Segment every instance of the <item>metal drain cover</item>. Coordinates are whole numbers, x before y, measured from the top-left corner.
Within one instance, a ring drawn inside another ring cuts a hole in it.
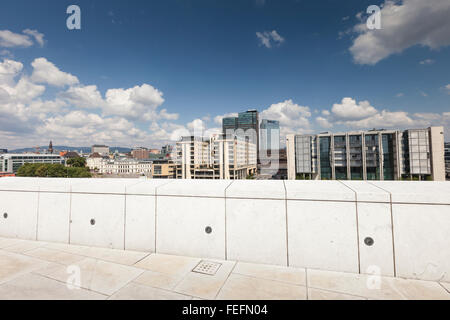
[[[219,263],[208,261],[203,260],[191,271],[193,272],[205,274],[210,275],[215,275],[221,265],[221,263]]]

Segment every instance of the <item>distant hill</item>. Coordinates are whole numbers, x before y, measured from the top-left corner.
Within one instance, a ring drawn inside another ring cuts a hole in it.
[[[80,147],[60,146],[53,146],[54,151],[61,151],[65,150],[70,151],[80,152],[80,150],[84,153],[90,153],[91,149],[91,147]],[[31,147],[29,148],[24,148],[12,150],[8,150],[8,153],[18,153],[35,152],[36,148]],[[121,147],[110,147],[110,151],[113,152],[116,150],[121,153],[127,153],[131,151],[132,150],[131,148]],[[41,151],[49,149],[48,148],[48,146],[41,146],[40,149]]]

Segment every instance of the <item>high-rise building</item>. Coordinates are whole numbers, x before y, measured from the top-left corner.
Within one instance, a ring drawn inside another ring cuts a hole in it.
[[[288,179],[310,179],[375,180],[445,180],[444,149],[444,142],[443,127],[431,127],[426,129],[394,130],[376,130],[340,133],[323,133],[315,135],[288,135],[286,140],[288,164]]]
[[[104,145],[93,145],[91,148],[91,154],[96,153],[98,153],[103,156],[108,156],[110,152],[110,148],[108,146]]]
[[[249,111],[239,113],[237,117],[231,117],[223,118],[222,123],[223,134],[225,134],[228,138],[238,136],[243,138],[247,137],[251,143],[255,144],[259,153],[259,115],[257,110],[247,110]]]
[[[244,138],[237,136],[231,137],[224,135],[215,135],[208,139],[192,136],[182,137],[181,141],[176,143],[175,161],[177,165],[176,174],[176,179],[244,179],[249,175],[256,173],[257,157],[255,144],[250,142],[248,138]]]
[[[51,154],[53,154],[53,150],[54,152],[53,147],[52,141],[50,141],[48,149],[48,153]]]
[[[273,120],[262,119],[260,127],[260,150],[279,150],[280,146],[280,128],[279,121]]]

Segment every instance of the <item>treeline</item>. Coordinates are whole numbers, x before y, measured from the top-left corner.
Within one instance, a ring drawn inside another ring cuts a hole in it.
[[[68,166],[67,167],[61,164],[51,164],[37,163],[33,164],[29,163],[23,165],[17,170],[16,176],[23,177],[55,177],[78,178],[90,178],[91,174],[88,167],[85,166],[85,159],[81,158],[80,159],[76,158],[77,159],[69,159],[67,162]]]

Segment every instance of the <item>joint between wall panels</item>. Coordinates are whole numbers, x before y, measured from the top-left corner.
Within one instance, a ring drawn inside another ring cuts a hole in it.
[[[224,224],[225,244],[225,260],[228,260],[228,255],[227,236],[227,207],[226,203],[227,198],[226,194],[228,189],[234,182],[234,181],[235,180],[231,181],[229,185],[225,188],[224,193],[224,201],[225,205],[224,212],[225,226]]]
[[[359,226],[358,207],[358,203],[357,192],[353,189],[340,180],[338,180],[339,182],[349,189],[354,192],[355,198],[355,202],[356,222],[356,226],[357,240],[357,244],[358,264],[358,273],[361,274],[361,264],[360,245],[360,241]]]
[[[283,182],[283,183],[285,194],[285,215],[286,233],[286,260],[288,268],[290,266],[289,255],[289,246],[288,227],[288,217],[287,198],[287,190],[284,179]]]
[[[396,270],[396,257],[395,244],[394,225],[393,217],[392,202],[392,193],[370,182],[367,182],[370,184],[388,193],[390,201],[389,200],[390,210],[391,227],[392,239],[393,261],[393,268],[394,276],[395,278],[397,273]]]

